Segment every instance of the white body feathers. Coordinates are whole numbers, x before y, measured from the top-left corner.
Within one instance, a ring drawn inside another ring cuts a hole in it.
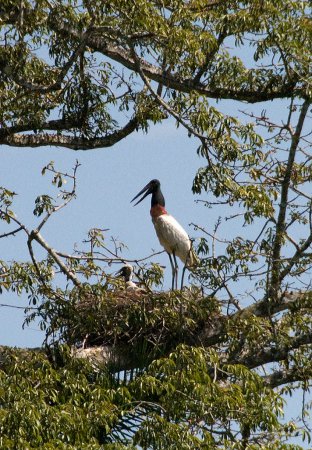
[[[190,239],[188,235],[181,225],[178,223],[174,217],[168,214],[163,214],[152,219],[155,229],[156,233],[160,243],[169,254],[174,253],[185,265],[189,267],[195,264],[196,258],[192,249]]]

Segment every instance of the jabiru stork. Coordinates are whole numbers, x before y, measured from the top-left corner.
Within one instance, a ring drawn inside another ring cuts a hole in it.
[[[183,280],[185,268],[189,269],[197,264],[198,259],[192,248],[192,243],[187,233],[174,217],[169,214],[168,213],[165,208],[165,200],[160,187],[160,181],[156,179],[152,179],[131,201],[132,202],[135,200],[142,194],[144,194],[141,199],[137,201],[134,205],[135,206],[141,202],[146,197],[151,194],[151,208],[150,212],[157,236],[161,245],[163,246],[169,257],[172,270],[172,290],[177,289],[177,284],[178,266],[176,256],[184,263],[181,282],[181,290],[183,286]]]

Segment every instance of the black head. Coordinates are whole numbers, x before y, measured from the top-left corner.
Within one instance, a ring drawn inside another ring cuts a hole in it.
[[[124,265],[116,274],[117,277],[122,277],[126,280],[124,281],[129,281],[133,270],[132,266],[128,265]]]
[[[164,200],[160,190],[160,184],[159,180],[155,179],[153,179],[130,201],[132,202],[137,199],[140,195],[144,193],[144,194],[141,199],[137,201],[134,205],[135,206],[139,203],[146,197],[151,194],[153,195],[153,198],[156,194],[160,194],[162,198],[163,204],[164,207]]]

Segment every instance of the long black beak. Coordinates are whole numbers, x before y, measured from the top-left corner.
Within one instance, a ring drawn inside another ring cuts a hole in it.
[[[120,277],[124,276],[123,269],[122,267],[120,270],[119,270],[115,273],[115,277]]]
[[[131,201],[132,202],[138,198],[139,196],[145,192],[145,193],[140,200],[139,200],[132,206],[136,206],[138,204],[145,198],[150,194],[152,193],[151,186],[149,182]]]

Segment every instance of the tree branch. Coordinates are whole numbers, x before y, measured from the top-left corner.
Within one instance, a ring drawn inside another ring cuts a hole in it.
[[[230,319],[233,323],[237,319],[247,318],[251,316],[262,317],[267,317],[267,301],[266,297],[264,299],[236,312],[228,317],[224,316],[221,316],[218,321],[214,322],[211,327],[206,327],[198,337],[198,341],[202,342],[206,346],[210,346],[218,343],[222,341],[226,335],[226,328],[225,324]],[[297,302],[304,299],[309,298],[311,294],[308,292],[293,292],[287,293],[287,292],[280,296],[278,301],[271,305],[270,314],[272,316],[288,309]]]
[[[302,96],[304,92],[304,88],[295,88],[297,81],[297,77],[294,73],[293,78],[287,82],[281,75],[276,75],[275,83],[272,79],[272,73],[267,85],[263,84],[263,89],[259,91],[259,86],[255,89],[250,88],[238,89],[232,89],[228,86],[225,88],[216,86],[212,87],[197,80],[196,75],[194,79],[182,79],[179,75],[173,74],[156,66],[141,58],[140,59],[140,66],[145,76],[172,89],[183,92],[188,93],[194,90],[205,96],[216,99],[230,99],[244,101],[252,103],[280,98],[288,98],[294,95]],[[127,50],[120,46],[110,43],[110,36],[97,35],[94,33],[89,33],[85,38],[86,45],[112,59],[132,71],[137,72],[138,68],[136,62],[131,54],[131,50]],[[80,42],[82,38],[82,34],[69,24],[62,21],[50,14],[49,23],[52,29],[63,36],[76,40]],[[279,85],[278,89],[272,90],[272,85]]]
[[[226,33],[225,32],[221,32],[216,42],[215,48],[210,51],[206,56],[205,58],[205,62],[199,67],[195,76],[193,80],[195,84],[196,83],[199,83],[202,76],[208,69],[211,64],[211,62],[218,51],[222,43],[226,37]]]
[[[312,243],[312,232],[305,241],[300,248],[298,248],[296,252],[293,256],[288,264],[285,268],[281,273],[280,275],[280,279],[283,280],[290,272],[292,268],[299,260]]]
[[[66,63],[59,72],[57,76],[56,81],[49,85],[36,85],[28,81],[24,81],[24,80],[13,72],[11,76],[12,79],[15,83],[29,91],[44,94],[54,91],[60,90],[62,86],[62,83],[66,75],[70,68],[74,63],[83,51],[85,47],[85,35],[83,35],[80,43],[77,48],[72,54]],[[2,71],[5,71],[6,67],[3,68]]]
[[[268,297],[271,298],[276,299],[278,290],[280,289],[280,283],[282,280],[280,272],[281,258],[281,250],[286,227],[285,224],[286,214],[288,203],[288,194],[291,180],[291,176],[297,150],[304,123],[311,101],[307,98],[302,105],[295,132],[292,133],[288,159],[283,181],[281,185],[281,197],[278,216],[276,224],[276,234],[272,252],[272,272]]]
[[[19,133],[30,131],[37,131],[38,129],[43,130],[58,130],[56,131],[76,129],[80,127],[80,120],[76,118],[67,119],[51,120],[50,121],[44,122],[40,124],[30,122],[9,127],[0,128],[0,143],[4,139],[13,135]]]
[[[262,348],[259,352],[241,356],[239,356],[227,362],[233,364],[240,364],[244,365],[250,369],[252,369],[269,363],[278,362],[286,360],[290,352],[297,349],[301,347],[312,343],[312,334],[308,333],[309,334],[304,334],[291,338],[288,345],[272,346]]]
[[[139,128],[139,119],[135,116],[122,128],[102,137],[94,138],[78,137],[66,135],[42,133],[32,135],[30,134],[9,134],[10,129],[0,131],[0,145],[3,144],[18,147],[29,147],[52,146],[60,146],[75,150],[85,150],[108,147],[112,146]],[[52,121],[42,125],[42,127],[46,129],[62,129],[58,127],[66,128],[65,122]],[[31,127],[27,126],[27,129],[32,129]]]
[[[20,226],[18,228],[10,232],[2,234],[1,236],[0,234],[0,238],[4,238],[12,235],[15,236],[15,234],[24,229],[22,228],[24,227]]]
[[[73,186],[71,192],[64,192],[63,190],[63,196],[64,202],[56,206],[52,206],[54,207],[48,211],[44,217],[41,222],[37,227],[37,231],[40,231],[42,228],[46,223],[51,216],[53,214],[63,208],[76,197],[76,174],[77,170],[80,165],[76,159],[76,163],[73,169],[73,175],[63,174],[61,174],[67,176],[65,177],[70,177],[73,181]],[[51,169],[46,169],[51,171],[56,174],[56,171]]]
[[[57,254],[55,250],[51,247],[47,243],[39,232],[38,230],[33,230],[30,234],[28,242],[29,249],[31,245],[31,241],[34,240],[38,242],[50,255],[54,260],[64,274],[72,281],[74,285],[78,287],[81,286],[81,283],[72,271],[68,269],[68,268]]]
[[[311,369],[309,374],[303,372],[301,368],[293,367],[291,369],[287,369],[277,370],[268,375],[262,377],[263,382],[268,386],[275,388],[286,384],[291,383],[298,381],[302,381],[306,380],[308,376],[311,376]]]

